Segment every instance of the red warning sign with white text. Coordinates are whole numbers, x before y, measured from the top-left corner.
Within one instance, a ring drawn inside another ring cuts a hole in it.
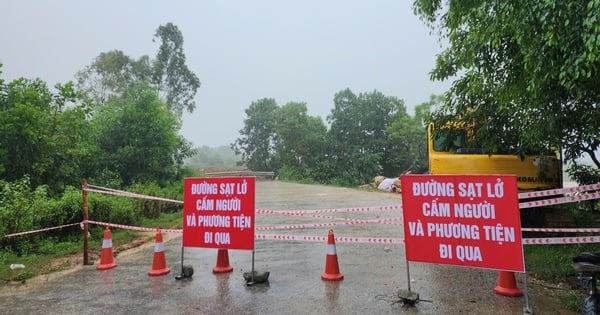
[[[255,211],[255,177],[221,177],[219,178],[185,178],[184,183],[183,239],[182,246],[187,247],[202,247],[209,248],[254,250],[254,235],[255,227],[254,223]]]
[[[517,178],[513,175],[401,175],[406,259],[412,261],[454,265],[519,272],[525,271],[521,232],[520,213],[518,201]]]

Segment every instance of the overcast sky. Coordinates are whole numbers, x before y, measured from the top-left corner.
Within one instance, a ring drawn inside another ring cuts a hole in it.
[[[51,86],[73,80],[75,73],[91,63],[102,51],[119,50],[136,59],[143,55],[155,56],[159,43],[152,42],[156,28],[169,22],[178,26],[184,37],[184,48],[188,66],[200,78],[201,86],[196,97],[197,108],[193,114],[185,114],[181,133],[196,146],[211,146],[228,145],[235,141],[246,117],[244,110],[254,101],[263,98],[274,98],[280,106],[288,102],[306,102],[309,114],[325,119],[333,107],[333,96],[340,91],[349,87],[355,94],[377,90],[388,96],[395,96],[404,100],[410,114],[415,105],[428,101],[431,94],[441,94],[450,87],[450,82],[431,82],[428,75],[435,63],[435,55],[441,51],[441,43],[412,12],[412,1],[403,0],[357,1],[352,0],[252,1],[119,1],[3,0],[0,12],[0,63],[4,64],[1,77],[7,82],[20,77],[43,79]]]

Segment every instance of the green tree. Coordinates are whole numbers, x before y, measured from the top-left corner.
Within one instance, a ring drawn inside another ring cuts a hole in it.
[[[195,108],[194,97],[200,85],[199,78],[187,67],[185,54],[183,50],[183,36],[178,27],[170,23],[157,29],[153,40],[160,40],[160,45],[155,59],[151,60],[145,55],[136,60],[126,55],[121,50],[114,50],[101,54],[88,66],[76,74],[79,89],[96,104],[103,104],[125,94],[130,87],[144,82],[150,82],[169,108],[180,119],[184,109],[192,113]]]
[[[183,143],[177,133],[180,127],[176,117],[158,97],[156,93],[149,85],[143,84],[131,86],[123,97],[118,98],[101,107],[93,117],[91,122],[93,126],[93,141],[98,147],[98,162],[96,175],[101,182],[109,178],[117,177],[123,186],[152,181],[157,181],[160,185],[176,177],[178,171],[177,166],[183,164],[183,159],[192,155],[188,151],[189,144]]]
[[[79,185],[80,181],[82,163],[90,153],[83,141],[83,134],[88,124],[86,117],[87,109],[86,104],[78,102],[79,96],[74,90],[72,83],[56,85],[57,93],[52,92],[42,80],[38,79],[32,80],[21,78],[5,84],[4,79],[0,81],[0,137],[0,177],[8,181],[17,180],[28,174],[32,187],[37,187],[43,184],[48,185],[52,193],[60,192],[67,185]]]
[[[275,130],[275,113],[278,108],[275,99],[265,98],[257,101],[253,101],[249,107],[245,111],[247,117],[244,121],[244,127],[239,132],[241,136],[230,146],[236,154],[241,155],[242,159],[241,163],[253,170],[258,171],[275,171],[272,160],[274,152]]]
[[[388,97],[377,91],[355,95],[351,90],[347,89],[336,94],[334,98],[334,107],[327,119],[330,124],[330,128],[328,132],[328,159],[333,162],[335,177],[349,184],[360,184],[371,181],[373,177],[379,174],[397,174],[400,170],[398,166],[394,164],[394,155],[393,144],[390,140],[387,128],[398,117],[406,114],[406,109],[403,102],[395,97]]]
[[[539,151],[554,146],[564,149],[566,160],[574,160],[585,155],[589,156],[596,168],[600,168],[600,162],[596,154],[600,145],[600,111],[598,107],[600,96],[600,27],[599,21],[600,0],[539,1],[518,2],[497,0],[489,1],[453,1],[449,3],[439,0],[416,0],[414,4],[415,13],[427,24],[449,42],[449,46],[437,56],[437,63],[431,74],[432,79],[442,80],[458,76],[449,91],[444,105],[431,118],[440,125],[450,120],[485,122],[475,132],[474,139],[489,152],[495,152],[505,147],[514,147],[516,152]]]
[[[92,100],[94,104],[104,104],[113,99],[122,96],[131,85],[145,80],[149,80],[152,70],[150,65],[148,56],[142,56],[137,61],[126,55],[121,50],[113,50],[108,52],[103,52],[95,58],[91,65],[87,66],[76,74],[77,82],[77,86],[84,94],[88,98]]]
[[[394,164],[401,168],[403,172],[408,171],[415,173],[425,173],[428,169],[427,144],[426,122],[428,119],[430,110],[440,105],[443,97],[432,95],[430,101],[415,106],[415,115],[411,118],[407,113],[400,114],[388,128],[390,136],[390,141],[395,145],[393,148],[394,152]]]
[[[184,38],[178,27],[171,23],[167,24],[158,28],[155,34],[154,38],[160,38],[161,42],[156,58],[153,63],[152,76],[152,81],[165,100],[168,108],[180,116],[184,108],[191,113],[195,108],[194,96],[200,86],[200,82],[196,75],[186,66],[186,58],[183,49]]]
[[[292,175],[296,179],[319,177],[321,173],[319,170],[319,161],[323,151],[325,142],[324,141],[327,129],[321,118],[308,115],[306,104],[302,102],[289,102],[275,111],[275,123],[274,130],[276,134],[274,148],[276,153],[277,167],[285,167]]]

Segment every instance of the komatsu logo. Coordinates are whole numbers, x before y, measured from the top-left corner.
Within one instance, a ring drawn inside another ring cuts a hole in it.
[[[548,178],[542,179],[538,177],[527,177],[523,176],[521,177],[517,177],[518,182],[527,183],[540,183],[538,182],[544,183],[548,183],[559,182],[559,179],[557,178]]]

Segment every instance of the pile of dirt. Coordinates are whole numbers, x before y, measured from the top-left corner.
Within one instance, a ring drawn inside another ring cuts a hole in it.
[[[383,176],[376,176],[373,181],[373,187],[374,187],[379,190],[384,191],[390,192],[401,193],[401,183],[400,178],[387,178]]]

